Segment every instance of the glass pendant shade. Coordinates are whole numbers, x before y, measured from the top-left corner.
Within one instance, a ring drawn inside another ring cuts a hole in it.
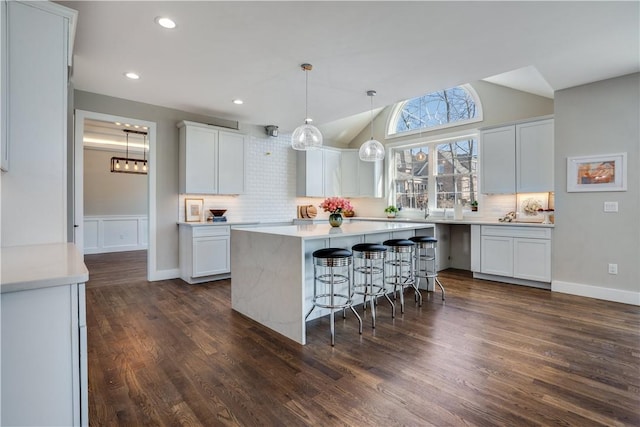
[[[384,159],[385,155],[385,150],[383,145],[378,141],[372,138],[361,145],[359,152],[359,158],[364,161],[368,161],[372,162]]]
[[[321,147],[323,143],[323,138],[321,133],[318,128],[310,124],[306,123],[293,130],[291,145],[293,149],[300,150],[304,150],[315,149]]]
[[[426,160],[427,156],[426,153],[423,152],[422,149],[416,154],[415,158],[417,162],[418,161],[421,162]]]
[[[385,150],[383,144],[373,138],[373,98],[376,94],[376,91],[370,89],[367,93],[371,100],[371,116],[370,123],[371,139],[367,141],[362,144],[359,150],[359,156],[360,160],[369,162],[373,162],[385,159]]]
[[[304,124],[296,128],[292,134],[291,139],[291,145],[294,150],[311,150],[321,147],[323,143],[323,138],[319,129],[309,123],[310,121],[308,113],[308,71],[312,70],[312,65],[306,63],[301,65],[302,70],[305,71],[305,116],[306,118]]]

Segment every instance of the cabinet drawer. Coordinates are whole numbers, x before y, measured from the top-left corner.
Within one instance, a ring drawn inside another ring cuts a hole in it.
[[[202,226],[200,227],[194,227],[192,232],[194,237],[199,237],[220,236],[225,236],[230,235],[230,226]]]
[[[481,232],[482,236],[518,237],[530,238],[547,239],[551,238],[551,228],[534,227],[512,226],[481,226]]]

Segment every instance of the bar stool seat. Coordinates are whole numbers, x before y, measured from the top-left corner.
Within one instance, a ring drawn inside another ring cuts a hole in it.
[[[435,283],[439,286],[442,292],[442,300],[445,301],[445,290],[438,277],[437,266],[436,264],[437,238],[430,236],[414,236],[409,239],[416,244],[415,259],[415,267],[416,283],[419,283],[420,278],[424,278],[427,282],[427,288],[429,288],[429,279],[432,279],[435,287]]]
[[[378,297],[384,295],[391,305],[392,309],[392,317],[395,317],[395,305],[387,294],[384,279],[384,264],[386,256],[387,247],[383,245],[374,243],[363,243],[352,246],[354,261],[354,280],[353,293],[359,295],[363,295],[363,309],[366,309],[368,299],[371,310],[372,324],[372,328],[375,328],[376,308]]]
[[[413,287],[415,294],[415,299],[422,306],[422,296],[417,286],[414,271],[414,251],[415,243],[407,239],[390,239],[383,242],[388,248],[387,258],[385,262],[385,284],[393,286],[394,292],[394,299],[397,292],[397,288],[400,287],[400,294],[401,312],[404,313],[404,289],[407,287]]]
[[[335,345],[335,326],[334,311],[337,309],[343,309],[343,318],[346,318],[346,308],[350,308],[353,312],[358,320],[359,324],[359,333],[362,334],[362,320],[354,308],[352,301],[352,277],[351,268],[353,257],[352,252],[346,249],[338,248],[326,248],[317,250],[313,253],[314,273],[314,291],[311,308],[305,317],[305,321],[316,307],[325,308],[330,309],[330,320],[331,346]],[[324,286],[320,292],[318,289],[319,284]]]

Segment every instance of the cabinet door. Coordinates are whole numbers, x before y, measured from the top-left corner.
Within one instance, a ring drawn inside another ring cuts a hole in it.
[[[513,277],[513,238],[509,237],[487,236],[481,236],[481,273]]]
[[[481,167],[480,171],[481,189],[482,193],[487,194],[510,194],[515,193],[516,183],[515,158],[515,126],[508,126],[503,128],[493,129],[482,132],[480,145],[481,155]]]
[[[193,238],[193,277],[200,277],[212,275],[230,273],[230,240],[229,236],[222,236],[218,237]]]
[[[341,196],[341,154],[339,151],[329,150],[323,150],[324,158],[323,168],[324,170],[324,193],[325,197]]]
[[[195,126],[185,126],[180,129],[181,135],[181,151],[180,174],[181,184],[180,193],[205,194],[216,194],[218,191],[217,170],[217,147],[218,131]]]
[[[242,194],[245,190],[245,158],[244,135],[220,131],[218,138],[218,194]]]
[[[324,197],[324,189],[323,154],[324,150],[317,149],[306,151],[298,151],[297,156],[297,195],[301,197]]]
[[[551,274],[550,270],[551,258],[551,241],[544,239],[536,239],[514,238],[514,277],[545,282],[551,282]]]
[[[2,320],[1,344],[2,348],[2,425],[49,425],[70,426],[79,424],[80,414],[79,400],[73,392],[79,389],[78,373],[80,366],[78,350],[79,346],[78,298],[77,285],[65,285],[54,287],[2,294],[1,304]]]
[[[360,161],[358,157],[359,165],[358,173],[359,187],[359,196],[364,197],[383,197],[383,161],[369,162]]]
[[[354,151],[343,151],[341,154],[341,170],[342,196],[347,197],[356,197],[360,195],[359,183],[360,185],[359,176],[359,158],[358,151],[352,150]]]
[[[518,192],[545,192],[554,191],[554,147],[553,120],[545,120],[531,123],[520,124],[516,126],[516,179]]]

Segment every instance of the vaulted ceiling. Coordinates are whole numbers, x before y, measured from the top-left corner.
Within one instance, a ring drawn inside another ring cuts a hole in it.
[[[639,1],[508,2],[362,1],[351,2],[307,1],[194,1],[66,1],[58,2],[79,11],[72,80],[76,89],[259,125],[278,125],[283,133],[301,124],[305,116],[305,75],[299,65],[307,61],[315,67],[308,75],[309,114],[318,126],[358,114],[366,121],[370,103],[366,90],[377,90],[376,108],[421,94],[499,75],[490,81],[551,97],[554,91],[639,71],[640,40]],[[170,16],[178,25],[170,31],[153,22],[160,16]],[[142,78],[133,82],[122,75],[135,70]],[[244,101],[243,106],[231,103],[237,97]]]

